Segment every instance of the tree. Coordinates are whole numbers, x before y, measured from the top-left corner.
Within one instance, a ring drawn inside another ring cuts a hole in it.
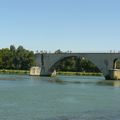
[[[59,49],[54,52],[54,53],[58,54],[63,53],[60,49]]]
[[[10,49],[6,48],[0,50],[0,69],[18,69],[27,70],[32,66],[33,66],[35,61],[34,57],[34,53],[31,51],[24,49],[23,46],[20,46],[16,49],[14,45],[12,45],[11,44]]]
[[[15,46],[14,45],[10,45],[10,51],[15,52],[16,50]]]
[[[57,70],[60,71],[69,71],[80,72],[84,71],[89,72],[100,72],[98,68],[92,63],[88,60],[84,58],[83,60],[83,58],[71,57],[66,59],[65,59],[59,62],[58,67],[57,65]]]

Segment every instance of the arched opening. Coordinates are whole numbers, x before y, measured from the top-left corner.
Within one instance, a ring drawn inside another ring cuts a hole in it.
[[[116,58],[113,63],[113,69],[120,69],[120,59],[118,58]]]
[[[65,72],[76,72],[91,73],[95,73],[97,76],[97,72],[100,76],[101,73],[98,67],[89,60],[87,58],[75,56],[71,56],[69,57],[65,57],[61,59],[58,61],[53,65],[52,66],[49,71],[53,71],[56,70],[58,72],[62,72],[60,71]]]

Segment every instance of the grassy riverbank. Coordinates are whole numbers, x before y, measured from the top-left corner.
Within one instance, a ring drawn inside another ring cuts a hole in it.
[[[59,75],[72,75],[85,76],[102,76],[102,73],[88,72],[66,72],[60,71],[56,73]],[[29,74],[29,70],[8,70],[2,69],[1,71],[0,69],[0,73],[5,74]]]
[[[8,70],[2,69],[1,71],[0,69],[0,73],[5,74],[29,74],[29,70]]]
[[[63,72],[61,71],[56,73],[59,75],[72,75],[85,76],[102,76],[102,73],[89,72]]]

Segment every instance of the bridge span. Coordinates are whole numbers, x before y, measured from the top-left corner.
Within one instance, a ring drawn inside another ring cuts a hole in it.
[[[109,71],[115,69],[116,65],[116,62],[119,58],[120,60],[120,53],[46,53],[42,54],[39,53],[35,54],[36,65],[40,67],[41,68],[41,72],[40,75],[43,76],[48,76],[52,75],[53,71],[54,73],[55,67],[61,60],[71,57],[75,57],[84,58],[89,60],[98,67],[101,72],[102,72],[106,79],[110,79],[110,75],[111,76]]]

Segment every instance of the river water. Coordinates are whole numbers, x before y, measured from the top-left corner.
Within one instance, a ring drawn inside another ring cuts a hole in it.
[[[24,75],[0,75],[0,120],[120,120],[120,82],[118,81],[113,82],[111,81],[106,81],[105,82],[104,77],[100,77],[86,76],[88,77],[80,76],[58,76],[54,78],[46,77],[36,77]]]

